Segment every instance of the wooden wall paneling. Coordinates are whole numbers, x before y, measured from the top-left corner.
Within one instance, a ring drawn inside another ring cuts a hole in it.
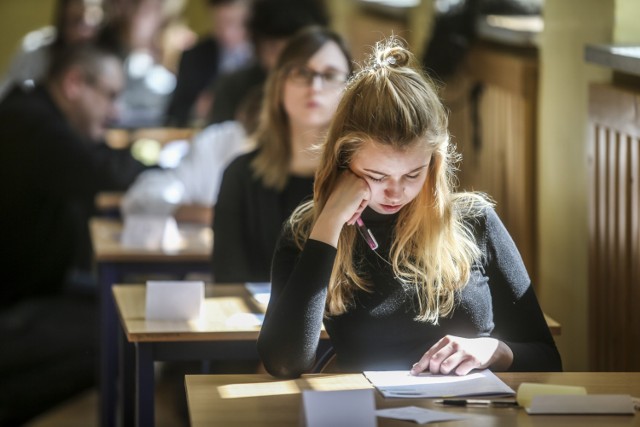
[[[461,75],[447,85],[444,98],[451,108],[450,128],[463,158],[459,176],[461,189],[487,192],[497,203],[496,210],[516,243],[534,283],[537,275],[536,248],[536,199],[535,192],[536,170],[536,155],[537,64],[535,56],[529,51],[521,52],[484,45],[478,45],[473,47],[466,61]],[[477,83],[481,84],[482,90],[478,106],[480,139],[478,144],[473,138],[475,124],[471,118],[474,110],[470,94]],[[460,95],[460,91],[466,91],[466,95]]]
[[[639,155],[640,147],[640,92],[632,92],[611,86],[594,84],[590,87],[589,116],[590,125],[589,170],[590,189],[589,210],[589,260],[590,264],[589,287],[589,315],[591,368],[595,370],[608,370],[627,371],[640,369],[640,316],[636,307],[640,301],[640,275],[638,271],[640,260],[639,241],[640,192],[639,188],[640,162]]]

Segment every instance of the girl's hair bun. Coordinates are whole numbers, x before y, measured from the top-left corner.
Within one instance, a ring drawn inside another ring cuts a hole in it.
[[[374,49],[373,54],[370,59],[369,69],[390,68],[395,68],[404,67],[410,64],[411,60],[411,54],[397,37],[391,37],[385,41],[377,43]]]

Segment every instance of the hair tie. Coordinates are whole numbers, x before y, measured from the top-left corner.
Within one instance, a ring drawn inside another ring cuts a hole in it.
[[[392,66],[396,64],[397,62],[396,58],[392,56],[390,56],[382,60],[377,59],[375,63],[372,65],[372,69],[375,70],[384,66]]]

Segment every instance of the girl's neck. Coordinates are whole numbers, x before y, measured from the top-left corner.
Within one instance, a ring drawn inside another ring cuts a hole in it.
[[[303,128],[292,125],[290,130],[292,152],[289,170],[292,175],[301,176],[313,176],[319,163],[319,154],[313,150],[314,146],[320,143],[321,139],[324,135],[325,128]]]

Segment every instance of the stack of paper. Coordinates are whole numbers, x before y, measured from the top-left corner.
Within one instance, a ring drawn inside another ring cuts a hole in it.
[[[423,373],[417,376],[412,375],[407,371],[365,371],[364,374],[368,379],[379,391],[384,397],[403,398],[434,398],[487,395],[515,395],[514,391],[488,369],[463,376],[447,375],[435,375],[428,373]]]

